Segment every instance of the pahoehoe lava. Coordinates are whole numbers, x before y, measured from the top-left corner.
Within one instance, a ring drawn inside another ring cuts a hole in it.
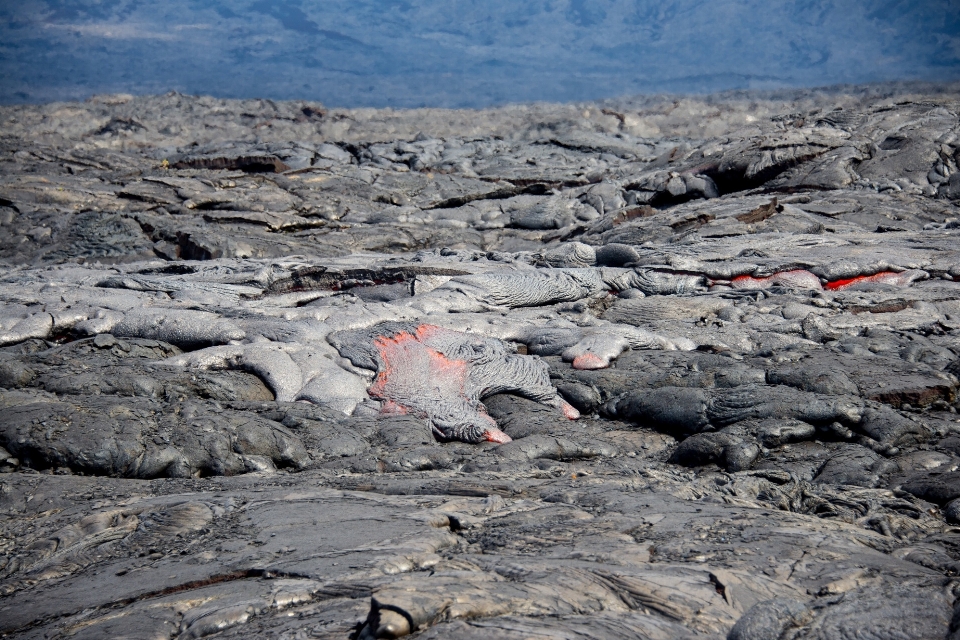
[[[587,640],[701,638],[744,640],[960,638],[960,89],[954,85],[879,85],[836,89],[506,107],[480,111],[327,109],[315,104],[183,96],[99,96],[82,103],[0,107],[0,633],[12,638],[555,638]]]

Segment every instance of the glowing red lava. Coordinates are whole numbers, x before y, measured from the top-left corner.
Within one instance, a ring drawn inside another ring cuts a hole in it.
[[[572,420],[578,420],[581,416],[580,412],[574,407],[565,401],[561,400],[560,407],[563,414],[567,419]]]
[[[811,289],[825,289],[833,291],[842,290],[860,283],[876,283],[903,286],[910,284],[911,279],[901,273],[888,271],[866,276],[859,276],[832,281],[822,285],[818,277],[810,271],[799,269],[777,273],[766,277],[755,277],[747,275],[738,276],[729,281],[732,288],[745,290],[762,289],[775,285]]]
[[[835,280],[826,284],[825,288],[829,290],[842,290],[860,283],[875,283],[888,284],[902,286],[909,284],[909,280],[905,276],[900,273],[887,271],[868,276],[858,276],[851,278]]]
[[[592,353],[585,353],[578,356],[573,360],[572,365],[574,369],[583,370],[593,370],[605,368],[609,366],[609,362],[605,359],[598,356]]]
[[[382,400],[381,412],[388,414],[412,414],[422,418],[433,419],[439,415],[448,416],[462,415],[466,420],[471,418],[484,426],[483,440],[498,443],[510,442],[511,438],[497,427],[495,422],[486,412],[482,404],[469,398],[467,388],[469,365],[463,360],[449,358],[439,351],[426,345],[425,341],[447,330],[431,325],[419,325],[413,333],[404,331],[392,336],[379,336],[373,340],[384,366],[367,392],[372,397]]]

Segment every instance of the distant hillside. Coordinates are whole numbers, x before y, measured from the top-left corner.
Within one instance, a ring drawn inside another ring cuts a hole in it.
[[[736,88],[762,88],[907,79],[960,79],[960,0],[711,0],[529,0],[510,2],[502,0],[339,0],[309,1],[224,0],[35,0],[0,5],[0,103],[79,98],[103,92],[159,93],[169,90],[233,97],[304,98],[338,106],[475,106],[536,100],[569,101],[651,92],[702,92]]]

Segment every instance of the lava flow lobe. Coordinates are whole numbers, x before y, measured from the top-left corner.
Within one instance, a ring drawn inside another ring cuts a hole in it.
[[[480,403],[467,397],[469,369],[466,361],[448,357],[423,342],[442,329],[429,325],[420,325],[413,333],[402,331],[394,336],[380,335],[373,340],[383,365],[369,391],[370,396],[382,400],[382,413],[413,414],[423,418],[433,418],[435,433],[443,439],[451,439],[457,434],[467,435],[469,439],[501,443],[510,442],[511,438],[499,429]]]
[[[576,419],[580,413],[560,398],[550,381],[547,365],[538,358],[511,353],[500,340],[451,330],[428,324],[386,322],[366,330],[340,332],[333,340],[342,353],[357,365],[376,368],[378,374],[367,393],[381,402],[381,413],[411,414],[429,420],[436,436],[442,440],[506,443],[511,440],[488,414],[480,398],[504,392],[512,392],[561,410],[567,418]]]

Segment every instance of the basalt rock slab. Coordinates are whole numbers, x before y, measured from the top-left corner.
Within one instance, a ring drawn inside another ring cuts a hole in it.
[[[0,539],[0,634],[5,637],[328,638],[929,638],[954,636],[960,568],[960,404],[959,95],[955,87],[881,86],[749,95],[457,111],[326,110],[319,105],[164,96],[0,108]]]

